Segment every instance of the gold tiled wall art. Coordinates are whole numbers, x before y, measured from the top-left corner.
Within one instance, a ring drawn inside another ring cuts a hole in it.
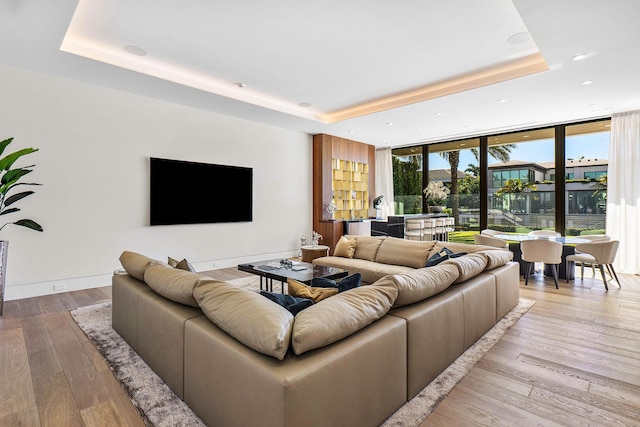
[[[338,208],[334,218],[338,220],[360,219],[368,217],[369,194],[369,167],[367,163],[348,161],[334,158],[332,161],[332,190],[333,198]]]

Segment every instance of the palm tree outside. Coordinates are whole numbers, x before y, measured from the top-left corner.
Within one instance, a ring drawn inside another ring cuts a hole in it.
[[[455,223],[459,225],[459,195],[458,172],[460,157],[460,150],[455,150],[453,151],[444,151],[439,153],[445,160],[449,162],[451,179],[450,190],[452,215],[455,219]],[[514,144],[504,144],[506,145],[493,146],[488,148],[488,154],[495,159],[504,163],[509,162],[511,151],[517,146]],[[479,153],[477,148],[471,148],[470,150],[478,162],[479,159]]]

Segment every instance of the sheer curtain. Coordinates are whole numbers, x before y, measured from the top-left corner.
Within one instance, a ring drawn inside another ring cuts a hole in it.
[[[640,227],[638,226],[640,194],[640,111],[622,113],[612,115],[607,184],[607,206],[606,227],[607,233],[614,239],[620,241],[620,246],[616,257],[615,266],[621,273],[636,274],[640,273]]]
[[[383,204],[381,208],[382,218],[386,219],[387,215],[395,215],[394,206],[393,177],[392,157],[391,148],[376,149],[375,183],[375,193],[374,198],[381,195],[384,196],[383,200]]]

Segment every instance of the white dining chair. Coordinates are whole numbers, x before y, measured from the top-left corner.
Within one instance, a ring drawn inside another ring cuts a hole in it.
[[[556,289],[558,289],[558,274],[559,266],[562,262],[562,243],[553,240],[533,239],[528,240],[522,240],[521,245],[522,259],[525,263],[524,273],[525,277],[525,286],[527,285],[530,273],[535,262],[539,262],[550,265],[554,280]]]
[[[502,232],[490,229],[485,229],[481,230],[480,234],[494,236],[499,234],[503,234]]]
[[[591,242],[602,241],[607,241],[611,240],[610,236],[603,234],[595,234],[591,235],[581,235],[577,237],[587,240]],[[595,265],[579,261],[581,260],[574,260],[575,266],[581,266],[581,276],[583,279],[584,273],[584,266],[590,266],[592,270],[592,277],[595,277]],[[578,254],[583,253],[576,249],[575,253]]]
[[[528,233],[528,235],[533,236],[546,236],[561,237],[561,234],[555,231],[551,230],[533,230]]]
[[[619,241],[615,240],[605,240],[576,244],[576,250],[581,252],[566,257],[567,267],[572,262],[579,262],[582,264],[590,264],[598,267],[601,273],[605,289],[608,290],[608,281],[605,272],[605,267],[620,288],[621,285],[613,266],[614,261],[619,247]],[[582,267],[581,272],[581,278],[583,281],[583,274],[584,270]]]
[[[495,247],[508,250],[508,245],[506,240],[495,237],[488,235],[478,234],[474,234],[474,240],[476,245],[482,245]]]

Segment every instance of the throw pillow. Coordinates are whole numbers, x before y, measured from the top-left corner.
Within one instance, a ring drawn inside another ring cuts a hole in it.
[[[328,288],[337,288],[339,293],[341,292],[355,288],[360,286],[361,282],[361,273],[354,273],[353,275],[347,276],[339,282],[334,281],[336,280],[325,278],[313,278],[311,282],[311,287]]]
[[[288,294],[295,297],[310,299],[315,303],[337,294],[339,289],[335,288],[326,288],[312,287],[290,278],[287,281]]]
[[[194,272],[196,272],[195,268],[185,259],[179,261],[170,257],[168,257],[168,264],[172,267],[183,270]]]
[[[342,235],[337,243],[334,252],[334,256],[341,257],[349,258],[353,258],[356,248],[356,239],[349,239]]]
[[[456,258],[467,254],[467,252],[463,252],[455,253],[449,249],[445,247],[437,253],[432,256],[427,260],[426,267],[429,267],[437,265],[442,262],[448,259]]]
[[[304,309],[314,304],[312,300],[304,298],[299,298],[284,294],[277,293],[265,291],[260,291],[260,294],[285,308],[295,316],[299,312]]]
[[[338,288],[338,286],[335,280],[327,278],[321,277],[317,277],[319,278],[313,278],[311,281],[311,287],[330,288]]]
[[[454,252],[445,247],[441,250],[432,256],[427,260],[426,267],[429,267],[434,266],[448,259],[450,254],[454,254],[452,253]]]
[[[337,284],[339,292],[342,292],[359,287],[361,284],[361,277],[362,277],[360,273],[355,273],[344,278],[339,282]]]

